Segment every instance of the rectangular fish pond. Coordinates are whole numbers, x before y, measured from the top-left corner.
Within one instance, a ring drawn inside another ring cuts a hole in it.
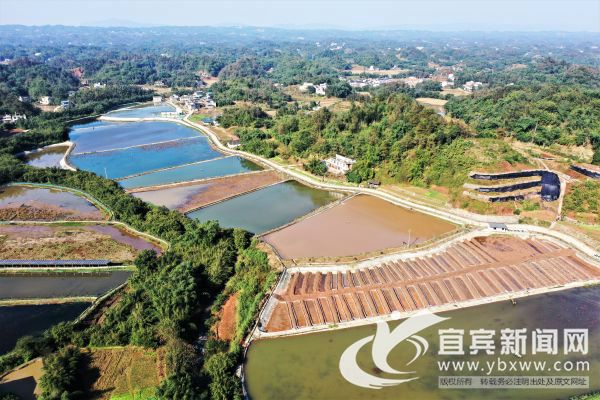
[[[159,185],[195,180],[204,179],[261,170],[263,168],[252,162],[236,156],[232,156],[185,165],[151,172],[124,179],[120,181],[120,185],[127,189]]]
[[[69,134],[70,140],[75,143],[73,154],[77,154],[112,150],[179,139],[191,138],[199,136],[198,132],[191,128],[177,123],[158,121],[136,122],[119,123],[99,121],[73,126]]]
[[[50,146],[52,147],[47,147],[34,152],[29,153],[23,157],[27,164],[37,168],[41,168],[60,167],[60,162],[68,149],[68,146]]]
[[[382,400],[415,399],[423,400],[538,399],[566,399],[571,396],[600,390],[600,320],[600,287],[590,287],[567,290],[518,299],[515,306],[508,301],[487,304],[438,314],[449,319],[421,330],[417,334],[429,343],[428,351],[407,366],[416,353],[415,345],[405,340],[392,348],[387,358],[390,367],[400,371],[415,372],[401,375],[387,373],[376,367],[372,359],[372,340],[345,359],[343,366],[350,366],[355,359],[360,370],[377,379],[418,378],[408,382],[376,389],[366,388],[353,384],[343,376],[340,367],[340,358],[351,345],[376,333],[376,324],[325,332],[256,341],[250,345],[245,365],[246,386],[251,400],[272,400],[287,399],[302,400],[315,399],[342,400],[359,399]],[[549,364],[559,361],[567,368],[566,361],[589,360],[589,371],[558,371],[492,372],[490,376],[589,376],[589,389],[438,389],[438,376],[486,376],[485,372],[478,370],[471,372],[440,371],[439,361],[478,361],[482,363],[496,361],[499,357],[507,361],[545,361]],[[520,359],[513,355],[500,355],[500,329],[527,329],[526,352]],[[439,355],[439,329],[463,329],[466,355]],[[551,355],[540,353],[533,355],[531,333],[535,329],[558,329],[558,355]],[[589,351],[586,356],[579,353],[563,355],[563,331],[565,329],[589,329]],[[481,351],[476,355],[469,355],[470,329],[495,330],[495,354],[488,355]],[[389,329],[393,330],[401,321],[389,322]]]
[[[16,343],[18,339],[26,335],[33,335],[38,334],[60,322],[76,319],[91,303],[85,302],[76,302],[74,303],[31,305],[0,306],[0,343],[0,355],[12,349]]]
[[[131,271],[109,271],[87,272],[20,272],[0,273],[0,300],[21,299],[32,299],[78,297],[97,297],[124,283],[131,276]]]
[[[222,157],[222,153],[215,150],[210,146],[206,137],[197,136],[193,138],[177,140],[153,145],[147,145],[118,150],[73,155],[69,156],[69,162],[79,169],[86,170],[111,179],[117,179],[154,170],[178,166],[185,164]]]
[[[107,116],[113,117],[126,118],[142,118],[161,117],[161,112],[174,112],[175,108],[168,104],[153,104],[151,105],[147,104],[130,107],[109,112]]]
[[[203,208],[189,213],[188,216],[203,222],[213,220],[217,220],[222,227],[230,228],[239,227],[254,233],[263,233],[270,230],[288,223],[316,209],[326,205],[341,197],[341,195],[308,187],[295,181],[286,181]]]

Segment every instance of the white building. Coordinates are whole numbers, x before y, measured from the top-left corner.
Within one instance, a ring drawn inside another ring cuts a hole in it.
[[[153,103],[161,103],[162,101],[162,96],[153,96]]]
[[[21,119],[25,120],[27,119],[26,115],[22,114],[23,115],[16,114],[12,115],[8,114],[5,114],[2,119],[2,122],[5,123],[14,123]]]
[[[40,99],[40,104],[43,105],[49,105],[51,101],[51,97],[49,96],[42,96]]]
[[[101,83],[97,82],[98,83],[94,83],[93,86],[95,88],[105,88],[106,86],[106,84],[105,83]]]
[[[335,157],[329,158],[324,161],[326,164],[330,173],[339,175],[344,174],[351,170],[352,167],[356,160],[336,154]]]
[[[314,85],[316,95],[324,96],[326,95],[327,83],[323,83],[319,85]]]
[[[473,92],[480,89],[484,83],[480,82],[468,81],[463,85],[463,89],[468,92]]]
[[[70,106],[70,101],[68,100],[62,100],[61,103],[61,107],[64,109],[68,109]]]
[[[26,103],[30,101],[30,97],[28,96],[19,96],[18,99],[21,103],[22,102]]]

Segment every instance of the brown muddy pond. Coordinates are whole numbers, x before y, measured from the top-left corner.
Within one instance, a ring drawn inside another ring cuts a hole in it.
[[[236,175],[228,177],[222,177],[211,179],[201,183],[144,191],[133,193],[133,195],[143,200],[159,206],[164,206],[170,209],[176,209],[182,212],[189,212],[195,209],[273,184],[279,182],[283,179],[274,171],[264,171],[262,172]]]
[[[154,250],[161,253],[160,247],[140,237],[135,236],[123,229],[109,225],[31,225],[0,225],[0,254],[3,259],[38,259],[42,260],[51,259],[108,259],[114,262],[132,261],[141,250]]]
[[[147,240],[127,232],[126,230],[118,228],[114,226],[106,225],[87,225],[82,228],[89,230],[108,235],[113,239],[121,243],[129,245],[138,251],[145,250],[154,250],[160,254],[162,250],[160,247],[152,243]]]
[[[32,220],[47,221],[64,219],[65,220],[101,220],[106,218],[102,212],[86,199],[69,192],[46,188],[23,186],[16,185],[0,187],[0,220]]]
[[[295,259],[311,257],[324,257],[349,256],[395,248],[417,244],[454,230],[456,226],[443,220],[398,206],[378,198],[365,195],[357,195],[337,205],[282,229],[264,236],[263,240],[272,245],[283,259]]]
[[[68,149],[68,146],[53,146],[51,147],[47,147],[37,151],[28,154],[23,157],[28,164],[34,167],[41,168],[60,167],[60,162],[64,155]]]

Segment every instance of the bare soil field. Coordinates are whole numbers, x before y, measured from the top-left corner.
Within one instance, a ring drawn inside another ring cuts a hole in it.
[[[35,400],[37,396],[41,394],[41,389],[38,384],[43,372],[42,369],[43,365],[42,358],[37,358],[22,366],[9,372],[0,378],[0,394],[9,393],[13,393],[19,396],[20,399],[25,400]]]
[[[161,348],[157,351],[134,347],[117,347],[113,348],[84,349],[84,354],[89,367],[82,378],[89,389],[86,398],[93,399],[109,399],[114,396],[139,393],[145,389],[153,388],[159,385],[165,374]]]
[[[388,315],[395,311],[405,312],[507,294],[592,280],[600,278],[600,269],[580,259],[573,250],[542,239],[524,239],[502,236],[491,236],[475,238],[455,244],[441,252],[429,256],[389,261],[374,266],[359,268],[342,272],[293,272],[286,286],[275,294],[270,300],[276,302],[266,328],[267,332],[274,332],[317,325],[330,324],[383,315]]]
[[[238,302],[237,293],[230,296],[225,303],[222,308],[220,315],[220,319],[216,326],[216,333],[219,339],[229,341],[233,339],[235,335]]]
[[[436,112],[445,114],[445,112],[446,112],[444,107],[447,102],[447,100],[432,98],[417,98],[416,101],[420,104],[428,108],[432,109]]]
[[[420,243],[454,230],[455,225],[425,214],[406,209],[372,196],[360,195],[346,200],[341,203],[284,228],[264,236],[263,240],[273,246],[283,259],[297,259],[313,257],[331,257],[355,255],[377,251]]]
[[[446,94],[450,94],[456,96],[468,96],[470,93],[467,92],[462,89],[458,88],[444,88],[441,93],[441,94],[445,95]]]
[[[112,226],[97,226],[25,225],[0,225],[0,253],[3,259],[34,259],[38,260],[55,259],[108,259],[114,262],[125,262],[132,261],[140,250],[147,248],[153,248],[159,251],[159,248],[142,239],[130,235]]]
[[[276,172],[271,170],[255,173],[243,174],[227,177],[221,177],[208,180],[201,183],[184,184],[163,189],[138,191],[133,195],[145,201],[158,205],[162,205],[185,213],[213,203],[217,202],[273,184],[280,182],[284,179]]]

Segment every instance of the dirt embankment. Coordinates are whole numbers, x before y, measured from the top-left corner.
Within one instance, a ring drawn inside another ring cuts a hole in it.
[[[238,297],[237,293],[230,296],[223,306],[220,315],[220,319],[216,326],[216,332],[219,339],[223,340],[228,341],[232,340],[235,336],[236,326],[237,310],[238,302]]]

